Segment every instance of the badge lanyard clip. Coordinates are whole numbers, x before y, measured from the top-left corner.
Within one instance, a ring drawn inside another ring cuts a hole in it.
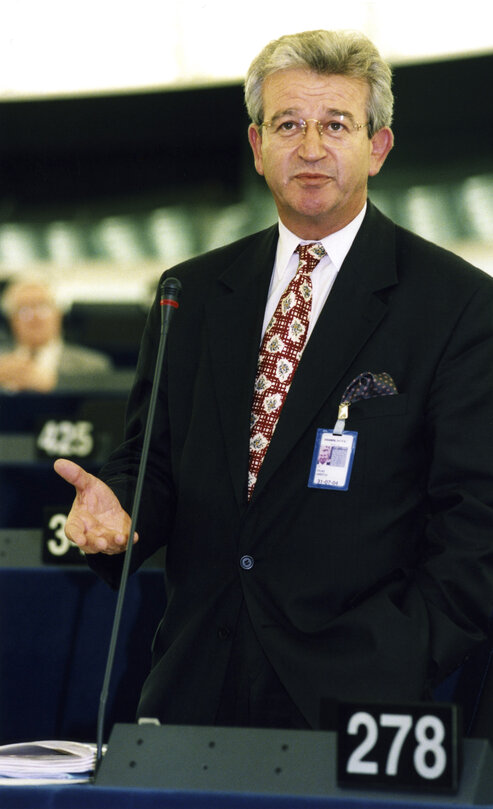
[[[338,410],[338,417],[335,425],[333,431],[333,435],[342,435],[344,431],[346,421],[348,417],[349,411],[349,402],[344,401],[340,403]]]

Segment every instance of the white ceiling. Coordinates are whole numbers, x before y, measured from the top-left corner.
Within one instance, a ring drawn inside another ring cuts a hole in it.
[[[0,99],[110,92],[235,81],[243,77],[251,60],[266,42],[283,34],[314,28],[356,28],[370,36],[383,54],[394,63],[481,52],[493,52],[493,3],[489,0],[468,0],[467,4],[455,4],[438,0],[373,0],[312,0],[308,3],[292,3],[288,0],[250,0],[245,4],[223,0],[88,0],[2,0],[0,11]]]

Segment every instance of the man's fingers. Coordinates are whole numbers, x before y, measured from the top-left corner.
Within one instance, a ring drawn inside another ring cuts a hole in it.
[[[65,527],[65,532],[68,538],[72,541],[86,553],[97,553],[101,552],[109,554],[120,553],[126,549],[128,537],[124,526],[118,527],[106,526],[88,511],[74,507],[68,517]],[[133,541],[137,541],[136,533]]]
[[[69,515],[64,529],[68,539],[78,545],[81,549],[86,550],[87,547],[95,547],[101,545],[101,549],[105,549],[107,544],[107,538],[103,536],[103,527],[88,514],[84,515],[78,510],[72,509]]]
[[[66,536],[86,553],[119,553],[125,550],[127,544],[126,539],[122,534],[106,529],[101,525],[96,523],[89,526],[79,519],[72,519],[68,518],[65,528]]]

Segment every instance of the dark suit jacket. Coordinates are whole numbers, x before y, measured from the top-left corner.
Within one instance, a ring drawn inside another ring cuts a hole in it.
[[[161,544],[168,542],[166,578],[168,609],[155,637],[152,671],[143,690],[140,712],[173,723],[213,723],[235,627],[243,597],[258,638],[288,692],[313,727],[318,727],[320,698],[411,700],[427,697],[430,686],[458,667],[485,630],[493,602],[493,280],[455,256],[397,227],[369,204],[366,218],[344,263],[305,350],[249,504],[246,497],[250,408],[262,322],[277,240],[275,227],[185,263],[170,272],[183,282],[182,298],[170,331],[138,528],[141,538],[133,552],[134,567]],[[351,405],[347,428],[359,432],[349,491],[321,491],[307,486],[317,428],[333,428],[342,394],[351,379],[366,371],[390,373],[400,393]],[[159,306],[152,308],[129,404],[127,441],[112,457],[102,474],[130,510],[159,334]],[[122,559],[99,555],[91,563],[111,580]],[[254,567],[245,571],[238,562],[245,553],[254,557]]]

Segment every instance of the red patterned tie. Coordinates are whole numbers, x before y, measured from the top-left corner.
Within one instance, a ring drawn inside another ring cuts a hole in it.
[[[299,262],[296,274],[282,295],[264,335],[259,355],[252,408],[251,421],[248,495],[250,499],[259,471],[278,420],[306,342],[311,309],[312,293],[311,272],[326,253],[322,243],[298,245]]]

